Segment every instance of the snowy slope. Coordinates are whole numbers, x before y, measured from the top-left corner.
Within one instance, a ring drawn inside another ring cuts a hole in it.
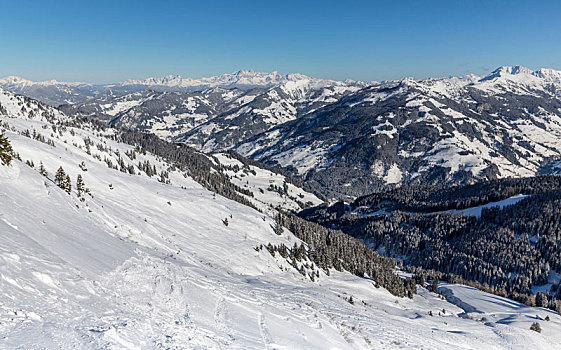
[[[285,210],[299,211],[306,206],[315,206],[324,202],[318,197],[287,181],[286,177],[271,171],[251,165],[245,165],[240,161],[232,157],[226,153],[217,153],[212,155],[217,159],[219,163],[226,167],[225,173],[230,177],[231,182],[242,188],[249,190],[254,196],[246,198],[260,209],[266,211],[272,206],[274,208],[281,208]],[[270,212],[274,215],[274,210]]]
[[[232,89],[216,88],[199,92],[178,93],[174,92],[166,92],[147,90],[109,98],[95,100],[69,106],[60,106],[61,110],[70,115],[78,117],[94,117],[106,121],[112,126],[129,128],[152,133],[170,140],[186,132],[216,116],[226,108],[234,108],[249,102],[254,99],[257,92]]]
[[[33,160],[34,169],[16,159],[10,167],[0,167],[0,348],[46,348],[149,348],[337,349],[362,348],[493,349],[547,349],[561,341],[561,318],[549,311],[535,308],[523,308],[507,300],[494,303],[486,293],[449,285],[456,297],[493,319],[486,323],[464,317],[465,310],[421,288],[413,300],[394,297],[383,289],[374,287],[371,280],[333,271],[313,282],[296,271],[281,257],[273,257],[265,250],[255,251],[257,245],[284,242],[288,247],[299,240],[286,230],[280,237],[273,232],[273,219],[245,206],[213,194],[179,172],[170,170],[171,186],[144,175],[131,175],[110,168],[95,156],[116,160],[117,151],[122,155],[134,148],[111,140],[112,130],[65,128],[54,131],[46,116],[25,117],[16,102],[0,120],[10,130],[5,133],[23,161]],[[50,181],[59,165],[71,176],[73,187],[79,173],[92,194],[83,202],[78,200],[75,190],[69,196]],[[551,322],[540,321],[544,332],[540,334],[529,330],[530,315],[550,316]],[[168,169],[168,164],[149,154],[138,154],[138,160],[148,160],[160,170]],[[21,135],[27,129],[52,140],[51,145]],[[89,155],[83,141],[85,137],[108,148],[92,147]],[[37,169],[40,162],[46,167],[48,178],[41,176]],[[1,92],[2,100],[14,101],[19,98]],[[41,105],[30,101],[27,110],[37,110]],[[54,121],[67,118],[59,113]],[[78,167],[84,161],[87,171]],[[228,227],[221,222],[228,217]],[[437,316],[445,308],[447,314]],[[354,304],[347,301],[352,295]]]

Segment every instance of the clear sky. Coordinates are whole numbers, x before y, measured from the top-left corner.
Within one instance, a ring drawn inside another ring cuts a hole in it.
[[[219,1],[209,0],[187,1],[143,1],[97,0],[51,1],[0,0],[0,76],[17,75],[34,80],[56,79],[74,81],[109,82],[175,74],[193,77],[209,76],[245,69],[261,71],[297,72],[321,78],[369,80],[396,79],[409,76],[417,78],[436,77],[471,73],[484,74],[502,65],[523,65],[533,69],[544,67],[561,69],[561,1],[355,1],[275,0],[245,1],[241,0]]]

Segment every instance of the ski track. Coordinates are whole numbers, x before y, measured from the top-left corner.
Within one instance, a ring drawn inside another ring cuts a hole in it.
[[[263,344],[266,349],[274,349],[271,345],[273,342],[272,336],[269,332],[265,317],[262,313],[259,313],[258,318],[258,322],[260,333],[263,343]]]

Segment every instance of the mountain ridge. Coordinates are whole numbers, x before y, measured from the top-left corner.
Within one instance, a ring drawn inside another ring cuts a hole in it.
[[[284,167],[290,175],[315,183],[322,194],[342,199],[399,185],[429,183],[435,185],[469,184],[475,181],[512,176],[529,176],[558,168],[550,165],[561,158],[561,114],[560,110],[561,72],[550,69],[531,70],[520,66],[502,66],[483,77],[472,75],[434,79],[416,80],[412,78],[377,83],[349,82],[304,79],[284,82],[273,86],[247,89],[216,87],[200,91],[182,92],[143,90],[116,96],[100,96],[89,102],[63,106],[61,110],[71,116],[100,118],[112,125],[155,134],[170,141],[187,144],[205,152],[233,150],[266,164]]]
[[[198,91],[217,87],[250,89],[250,88],[275,86],[290,81],[309,80],[319,84],[334,81],[309,77],[300,73],[281,74],[276,71],[270,73],[260,72],[255,72],[251,70],[239,70],[239,71],[209,77],[195,78],[188,77],[184,78],[179,75],[170,75],[163,77],[151,77],[138,80],[132,79],[120,82],[106,83],[69,82],[53,80],[35,82],[18,76],[8,76],[0,79],[0,86],[10,91],[30,97],[51,105],[56,106],[63,104],[78,103],[105,96],[122,95],[148,89],[177,92]]]

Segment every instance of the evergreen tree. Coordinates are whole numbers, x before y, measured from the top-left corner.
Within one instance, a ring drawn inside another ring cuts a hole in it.
[[[69,194],[71,193],[71,181],[69,175],[66,174],[62,167],[63,166],[60,166],[55,175],[55,184]]]
[[[5,134],[0,134],[0,164],[7,165],[9,165],[14,155],[13,150],[8,140],[4,135]]]
[[[54,181],[57,186],[63,189],[65,189],[65,184],[66,174],[62,167],[63,166],[60,166],[57,171],[55,175]]]
[[[82,176],[79,174],[77,176],[76,186],[78,195],[79,198],[83,198],[83,196],[85,192],[85,184],[84,184]]]
[[[71,192],[71,188],[72,188],[70,176],[68,175],[66,175],[64,182],[64,189],[69,195]]]
[[[41,160],[39,168],[39,173],[44,176],[47,177],[47,175],[48,175],[43,163],[42,162]]]
[[[437,289],[438,285],[439,282],[437,278],[434,278],[431,286],[431,291],[435,293],[437,293]]]
[[[537,322],[533,322],[530,328],[530,329],[539,333],[541,333],[541,327],[539,323]]]
[[[284,230],[282,226],[281,220],[281,216],[280,215],[276,215],[275,218],[274,230],[275,234],[280,235],[284,232]]]

